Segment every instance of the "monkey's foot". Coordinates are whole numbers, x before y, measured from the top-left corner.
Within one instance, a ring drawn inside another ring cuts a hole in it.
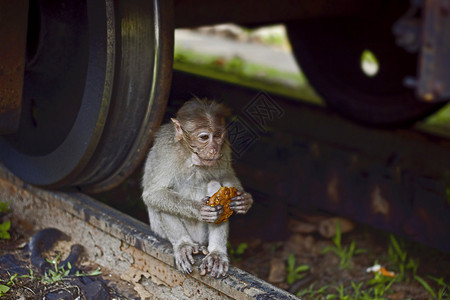
[[[229,262],[227,254],[222,252],[212,251],[203,259],[200,268],[200,275],[204,275],[209,272],[212,277],[219,278],[224,276],[227,274],[229,266]]]
[[[195,244],[185,243],[181,243],[180,245],[174,246],[174,250],[175,262],[177,267],[181,272],[186,273],[191,273],[192,271],[192,264],[194,264],[194,261],[193,254],[197,254],[199,250],[199,245]]]
[[[208,255],[209,253],[206,246],[200,245],[195,245],[199,248],[193,251],[195,252],[192,253],[196,254],[200,253],[204,255]]]
[[[186,242],[179,245],[174,246],[174,253],[176,265],[179,270],[184,273],[192,273],[192,266],[195,262],[192,254],[196,254],[203,253],[201,254],[206,255],[209,253],[206,246],[201,245],[194,243],[190,243]]]

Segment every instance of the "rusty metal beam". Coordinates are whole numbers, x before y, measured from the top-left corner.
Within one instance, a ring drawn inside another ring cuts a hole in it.
[[[303,18],[324,17],[329,16],[363,14],[369,14],[375,12],[379,6],[381,2],[374,0],[367,1],[349,0],[342,0],[338,1],[328,0],[309,1],[287,0],[271,0],[267,1],[247,0],[232,0],[228,1],[214,0],[174,0],[175,18],[175,28],[192,27],[229,22],[244,24],[274,23]]]
[[[28,18],[28,0],[19,0],[15,1],[0,1],[0,39],[1,43],[0,48],[0,134],[11,133],[15,132],[18,128],[21,110],[22,92],[25,58]]]
[[[256,224],[248,228],[260,228],[260,232],[250,232],[252,236],[266,237],[286,219],[286,207],[292,206],[306,211],[318,209],[341,215],[371,226],[388,231],[445,251],[450,251],[450,200],[447,195],[450,190],[450,141],[448,137],[430,134],[417,128],[382,129],[370,128],[353,123],[321,107],[314,106],[292,99],[272,94],[259,97],[261,91],[179,72],[174,72],[169,107],[178,99],[188,99],[192,94],[218,99],[231,106],[239,121],[229,124],[229,139],[235,155],[234,162],[238,176],[245,187],[261,196],[255,197],[255,205],[268,212],[253,218],[251,210],[245,218],[248,223],[249,215]],[[265,126],[259,126],[262,121]]]
[[[423,29],[423,42],[421,48],[421,53],[419,65],[420,74],[417,91],[418,95],[426,101],[445,100],[450,100],[450,6],[450,1],[444,0],[426,0],[424,10],[425,15]]]

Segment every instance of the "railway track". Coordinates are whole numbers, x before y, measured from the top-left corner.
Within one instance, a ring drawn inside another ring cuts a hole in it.
[[[56,228],[71,238],[72,242],[81,245],[88,260],[97,264],[105,271],[121,279],[139,293],[142,299],[230,299],[299,299],[294,296],[246,272],[234,267],[230,267],[229,275],[221,280],[217,280],[208,276],[200,276],[196,268],[191,275],[182,274],[176,269],[170,244],[158,238],[150,231],[149,226],[102,203],[81,193],[66,193],[43,190],[26,184],[0,165],[0,194],[11,201],[10,207],[12,211],[11,222],[36,230],[48,228]]]

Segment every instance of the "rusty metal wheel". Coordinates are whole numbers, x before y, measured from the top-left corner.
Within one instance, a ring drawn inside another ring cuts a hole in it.
[[[14,173],[30,184],[51,188],[76,187],[86,191],[97,192],[111,188],[118,184],[135,169],[146,155],[152,136],[162,119],[167,102],[171,78],[173,49],[173,27],[172,2],[164,0],[81,1],[75,0],[51,1],[31,0],[29,12],[27,48],[27,61],[25,69],[21,118],[18,132],[0,137],[0,159]]]
[[[417,55],[408,53],[396,45],[392,31],[392,24],[401,15],[402,9],[398,12],[383,12],[378,16],[370,18],[353,16],[345,17],[335,17],[297,21],[287,25],[288,32],[296,59],[310,82],[324,99],[329,107],[348,118],[361,123],[380,126],[396,125],[409,123],[422,118],[442,106],[425,103],[416,98],[413,89],[404,87],[403,82],[406,76],[414,77],[416,73]],[[365,53],[372,53],[378,61],[378,69],[375,73],[369,74],[363,68],[362,57]]]

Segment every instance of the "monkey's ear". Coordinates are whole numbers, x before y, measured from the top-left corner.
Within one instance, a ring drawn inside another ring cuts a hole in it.
[[[181,127],[181,123],[177,119],[173,118],[171,118],[172,123],[173,122],[175,130],[175,136],[177,140],[181,140],[183,136],[183,132]]]

